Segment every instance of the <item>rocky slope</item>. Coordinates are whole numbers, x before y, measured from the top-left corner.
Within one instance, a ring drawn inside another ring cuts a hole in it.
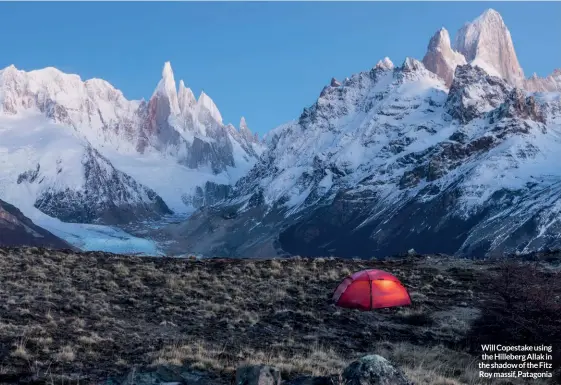
[[[165,63],[162,78],[149,101],[129,101],[115,87],[100,79],[81,80],[79,76],[66,74],[52,68],[26,72],[12,66],[0,71],[0,173],[0,197],[26,211],[34,207],[51,216],[69,222],[116,224],[154,218],[174,212],[188,212],[205,203],[220,200],[224,191],[253,165],[263,150],[263,143],[250,132],[244,119],[239,130],[233,126],[223,124],[221,115],[211,98],[202,92],[198,100],[182,80],[177,91],[171,63]],[[164,170],[159,173],[151,170]]]
[[[371,70],[357,74],[342,82],[333,82],[324,88],[315,104],[305,109],[297,121],[286,124],[268,136],[269,149],[249,174],[237,183],[227,202],[200,211],[185,223],[168,227],[167,232],[180,241],[180,245],[195,252],[234,256],[271,256],[287,254],[357,256],[389,255],[412,248],[425,252],[439,251],[459,255],[481,256],[491,253],[561,246],[559,206],[554,203],[561,192],[561,175],[555,165],[561,148],[560,94],[550,93],[532,95],[513,85],[521,74],[516,65],[492,71],[474,60],[484,58],[494,65],[498,59],[483,55],[491,41],[485,35],[501,32],[500,42],[508,48],[510,37],[498,14],[487,12],[470,27],[465,26],[459,50],[467,55],[472,64],[457,65],[449,88],[443,75],[431,72],[419,61],[409,58],[399,67],[379,64]],[[449,48],[442,30],[433,40],[433,52],[445,58],[460,57]],[[448,72],[454,66],[436,67],[443,68]],[[426,59],[430,65],[439,61]]]
[[[36,225],[28,218],[23,215],[22,212],[15,207],[5,202],[0,200],[0,246],[35,246],[59,249],[72,249],[71,245],[42,228]]]

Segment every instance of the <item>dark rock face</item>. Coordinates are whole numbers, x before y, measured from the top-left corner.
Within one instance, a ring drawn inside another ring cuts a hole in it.
[[[490,123],[504,119],[514,119],[512,118],[528,119],[545,124],[546,120],[545,115],[533,96],[526,97],[524,92],[516,87],[508,95],[504,103],[496,110],[490,114]]]
[[[34,183],[37,178],[39,174],[40,168],[40,164],[37,164],[35,169],[33,170],[29,170],[19,175],[17,180],[17,184],[20,184],[24,182]]]
[[[219,173],[225,170],[228,166],[233,167],[235,166],[234,162],[232,145],[226,135],[226,131],[222,128],[218,128],[213,142],[208,142],[196,137],[194,139],[187,152],[188,154],[186,158],[180,163],[182,163],[191,168],[197,168],[206,164],[210,164],[214,173]]]
[[[368,355],[350,364],[343,372],[343,379],[345,384],[352,385],[414,385],[404,375],[401,371],[392,365],[389,361],[382,357],[377,355]]]
[[[456,234],[469,230],[476,222],[476,218],[466,221],[447,218],[447,205],[453,205],[457,199],[452,190],[427,205],[411,200],[403,203],[396,207],[384,207],[378,204],[375,196],[352,194],[339,194],[331,205],[322,207],[300,218],[297,223],[290,226],[280,233],[279,240],[282,250],[291,253],[297,251],[303,255],[320,256],[337,254],[349,258],[357,256],[367,257],[393,255],[401,253],[413,248],[422,252],[428,250],[441,250],[453,253],[459,249],[467,237],[467,234],[460,237]],[[380,209],[384,214],[369,220],[369,213]],[[414,229],[407,225],[409,223],[420,223]],[[358,200],[361,204],[357,205]]]
[[[262,365],[256,366],[244,366],[237,369],[236,374],[236,385],[281,385],[281,378],[280,371],[276,368],[268,366]]]
[[[461,65],[456,68],[454,77],[446,103],[446,108],[448,112],[453,118],[457,119],[463,124],[467,123],[476,118],[481,117],[487,112],[498,107],[505,102],[511,88],[505,81],[497,77],[490,76],[481,68],[468,65]]]
[[[155,192],[141,185],[126,174],[113,168],[110,162],[95,150],[90,147],[86,150],[82,164],[83,166],[85,183],[81,190],[66,189],[62,190],[48,189],[37,199],[34,206],[45,213],[66,222],[81,223],[94,223],[113,224],[124,223],[145,218],[156,218],[162,215],[171,214],[171,211]]]
[[[44,229],[34,224],[29,218],[25,217],[21,211],[13,206],[5,202],[0,200],[0,246],[27,246],[44,247],[58,249],[74,249],[71,245]]]
[[[188,205],[192,205],[197,208],[213,205],[226,199],[232,190],[232,185],[217,184],[209,181],[205,183],[204,188],[197,185],[196,191],[194,196],[183,198],[184,202]]]
[[[46,116],[56,122],[64,124],[71,126],[74,126],[66,108],[63,106],[49,99],[48,98],[44,104],[39,105],[40,110],[46,114]]]

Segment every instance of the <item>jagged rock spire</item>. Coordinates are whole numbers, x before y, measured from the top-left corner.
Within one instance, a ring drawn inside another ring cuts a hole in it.
[[[333,87],[337,87],[341,86],[341,82],[340,82],[335,78],[334,77],[331,79],[330,86]]]
[[[210,117],[222,125],[223,120],[221,114],[213,100],[203,91],[202,91],[197,102],[197,108],[199,109],[199,113],[203,113],[205,111],[209,113]]]
[[[165,63],[162,72],[162,78],[158,84],[154,93],[152,97],[163,97],[168,99],[169,103],[170,113],[174,115],[178,115],[180,111],[179,106],[176,85],[172,68],[169,61]]]
[[[457,66],[466,64],[466,59],[462,54],[455,51],[451,48],[449,33],[445,28],[442,28],[436,32],[430,40],[427,51],[422,61],[425,67],[430,71],[434,73],[444,80],[448,88],[451,84],[454,76],[454,72]]]
[[[518,86],[522,85],[524,78],[524,74],[517,58],[512,40],[511,35],[500,14],[496,11],[492,9],[488,9],[480,16],[472,22],[464,25],[458,32],[455,40],[454,49],[459,52],[465,57],[467,61],[482,68],[492,75],[497,74],[511,84]]]
[[[180,112],[184,114],[187,112],[193,110],[197,102],[196,98],[194,94],[190,88],[186,87],[183,80],[180,80],[178,92],[178,100]]]
[[[240,131],[245,130],[249,130],[246,122],[245,117],[241,117],[239,127],[240,127]]]

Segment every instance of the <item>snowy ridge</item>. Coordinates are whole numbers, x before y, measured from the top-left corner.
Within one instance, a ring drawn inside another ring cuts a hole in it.
[[[379,60],[375,67],[375,68],[385,70],[390,70],[394,68],[394,64],[393,63],[390,59],[389,57],[384,57],[383,59]]]
[[[540,78],[535,73],[532,77],[525,80],[524,88],[531,92],[561,92],[561,68],[559,68],[554,70],[552,74],[551,74],[545,78]]]

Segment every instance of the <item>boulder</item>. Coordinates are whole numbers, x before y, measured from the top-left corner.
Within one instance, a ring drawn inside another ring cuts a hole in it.
[[[367,355],[353,362],[343,371],[342,377],[344,385],[413,385],[398,368],[394,366],[386,359],[378,355]]]
[[[264,365],[251,365],[247,366],[243,366],[238,368],[236,372],[236,385],[281,385],[281,376],[280,371],[276,368]]]

